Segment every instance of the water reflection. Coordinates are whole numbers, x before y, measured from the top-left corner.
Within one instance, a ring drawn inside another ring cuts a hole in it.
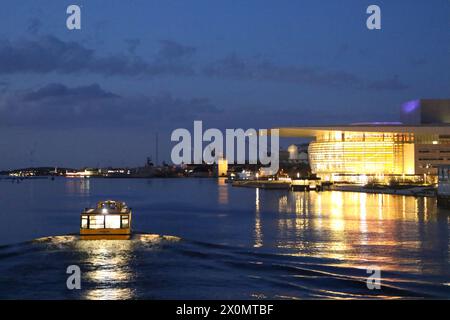
[[[218,203],[222,205],[227,205],[229,201],[229,197],[228,192],[229,185],[226,183],[225,182],[226,178],[218,178]]]
[[[134,282],[137,281],[138,270],[135,265],[137,250],[149,250],[151,251],[158,250],[160,245],[165,242],[175,242],[180,241],[180,238],[171,236],[164,236],[153,234],[135,234],[131,240],[78,240],[74,241],[75,250],[79,255],[80,259],[79,263],[82,267],[83,271],[83,281],[87,284],[83,291],[83,299],[104,300],[130,299],[135,298],[137,294],[133,288],[135,288]]]
[[[150,184],[140,179],[104,179],[80,180],[57,179],[29,181],[20,185],[0,184],[6,222],[0,232],[4,246],[0,252],[0,295],[5,298],[96,299],[149,298],[213,298],[284,297],[355,297],[368,290],[360,278],[366,276],[364,266],[379,265],[385,277],[394,279],[392,283],[408,291],[382,291],[389,296],[409,296],[412,292],[424,297],[429,292],[438,297],[448,297],[448,285],[440,285],[449,282],[449,213],[436,208],[435,199],[353,193],[331,192],[309,193],[245,188],[217,187],[215,179],[153,179]],[[135,207],[135,227],[151,232],[173,234],[185,239],[176,243],[168,243],[169,239],[149,235],[124,243],[79,242],[76,236],[54,237],[38,240],[34,243],[21,242],[44,235],[78,233],[80,209],[105,197],[113,197],[127,202]],[[82,290],[65,290],[67,277],[63,269],[69,265],[79,265],[82,272]],[[25,191],[33,185],[34,201]],[[437,286],[431,288],[422,281],[431,282]]]
[[[81,296],[73,295],[69,296],[85,299],[100,300],[132,299],[139,297],[138,289],[140,282],[138,278],[142,279],[144,273],[144,280],[153,274],[146,274],[141,270],[143,261],[148,258],[150,259],[160,252],[162,247],[170,243],[180,242],[180,238],[173,236],[166,236],[155,234],[136,234],[129,240],[82,240],[76,235],[53,236],[38,238],[32,241],[34,245],[39,245],[41,250],[49,254],[54,253],[58,255],[55,260],[50,260],[43,269],[47,270],[60,269],[62,265],[78,265],[81,270],[81,282],[82,290],[75,290],[74,294],[81,294]],[[11,246],[10,250],[14,250],[17,246]],[[42,280],[41,276],[33,279]],[[67,280],[63,278],[61,282]]]
[[[73,195],[89,196],[90,192],[90,179],[88,178],[72,178],[68,179],[65,179],[64,182],[66,190],[67,193]]]
[[[421,272],[425,268],[433,272],[433,266],[422,258],[432,254],[440,254],[441,266],[449,262],[449,216],[447,212],[441,212],[437,209],[435,198],[418,198],[405,196],[327,191],[325,192],[266,192],[256,195],[256,215],[255,229],[260,230],[261,237],[255,237],[255,244],[268,241],[262,238],[264,227],[270,228],[260,218],[260,211],[276,212],[276,236],[273,240],[276,247],[293,251],[301,255],[311,255],[348,261],[356,263],[367,262],[376,262],[388,264],[392,262],[399,263],[405,262],[412,271]]]
[[[255,212],[255,217],[254,242],[254,247],[262,247],[263,245],[263,240],[262,242],[263,237],[261,223],[260,201],[259,198],[260,189],[256,188]]]
[[[128,284],[134,277],[129,265],[133,250],[131,241],[111,240],[93,240],[91,241],[77,241],[76,248],[82,254],[83,258],[82,263],[88,271],[83,274],[86,280],[93,284],[93,288],[88,288],[85,292],[84,298],[89,299],[98,299],[102,300],[111,299],[130,299],[134,297],[133,292]]]

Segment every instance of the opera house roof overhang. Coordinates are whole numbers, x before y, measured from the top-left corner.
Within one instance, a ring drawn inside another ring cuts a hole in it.
[[[375,123],[376,124],[357,124],[347,125],[325,126],[290,127],[278,127],[272,129],[279,129],[279,137],[314,137],[318,135],[324,134],[327,132],[366,132],[377,133],[375,132],[384,133],[402,133],[425,134],[429,134],[450,135],[450,125],[445,124],[431,125],[411,125]]]

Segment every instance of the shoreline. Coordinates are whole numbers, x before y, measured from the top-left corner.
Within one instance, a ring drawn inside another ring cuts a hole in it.
[[[365,188],[364,186],[354,185],[333,185],[327,189],[331,191],[354,192],[360,192],[374,194],[386,194],[399,195],[421,197],[431,197],[436,198],[437,196],[435,188],[429,187],[425,187],[421,186],[403,189],[383,188]]]
[[[360,185],[331,185],[323,189],[323,191],[359,192],[361,193],[376,194],[387,194],[420,197],[429,197],[436,198],[437,196],[436,188],[426,186],[420,186],[402,189],[382,188],[366,188]],[[55,176],[36,176],[16,177],[5,175],[0,175],[0,180],[14,181],[33,180],[53,180],[56,178],[60,178],[72,180],[101,179],[214,179],[218,180],[224,177],[204,176],[121,176],[99,176],[77,177]],[[252,188],[259,188],[271,190],[291,190],[291,185],[284,181],[235,181],[231,184],[233,187]]]

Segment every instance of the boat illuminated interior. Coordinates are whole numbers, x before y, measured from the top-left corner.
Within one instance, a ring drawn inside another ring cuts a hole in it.
[[[86,208],[81,214],[80,235],[85,238],[89,238],[95,239],[99,238],[104,239],[114,239],[129,238],[131,231],[131,209],[123,202],[108,200],[98,202],[96,208]]]

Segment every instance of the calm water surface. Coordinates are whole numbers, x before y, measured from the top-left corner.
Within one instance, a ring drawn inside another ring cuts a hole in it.
[[[194,299],[220,298],[225,299],[296,298],[300,299],[323,298],[450,298],[449,211],[437,209],[435,199],[358,193],[332,192],[311,193],[235,188],[214,179],[61,179],[54,180],[25,180],[18,184],[5,179],[0,179],[0,298],[67,299],[189,298]],[[137,234],[129,241],[80,241],[77,236],[80,211],[103,199],[115,199],[127,202],[133,209],[133,227]],[[66,267],[73,264],[80,266],[82,273],[82,290],[69,291],[66,287]],[[382,290],[368,290],[366,284],[368,266],[381,267]]]

